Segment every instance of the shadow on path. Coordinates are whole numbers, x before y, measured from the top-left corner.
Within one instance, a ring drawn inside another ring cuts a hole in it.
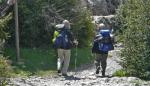
[[[105,76],[95,76],[98,78],[112,78],[114,76],[107,75]]]
[[[65,80],[81,80],[81,78],[76,77],[72,75],[70,76],[64,76]]]

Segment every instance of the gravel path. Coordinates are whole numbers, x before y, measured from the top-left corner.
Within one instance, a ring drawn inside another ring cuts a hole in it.
[[[113,50],[115,51],[110,52],[111,58],[108,58],[107,63],[108,63],[106,71],[106,75],[110,75],[107,77],[101,77],[101,74],[97,75],[93,74],[95,73],[95,68],[93,64],[84,66],[77,69],[77,71],[71,71],[67,74],[69,75],[68,77],[64,77],[56,75],[51,76],[43,77],[32,76],[27,78],[14,78],[10,79],[9,84],[6,86],[11,86],[12,83],[13,85],[14,86],[150,86],[150,83],[148,82],[143,81],[138,78],[134,77],[111,77],[111,76],[116,70],[121,68],[121,66],[116,62],[119,60],[117,55],[119,50],[117,49]]]

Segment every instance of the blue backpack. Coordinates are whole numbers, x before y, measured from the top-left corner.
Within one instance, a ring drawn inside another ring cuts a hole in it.
[[[104,29],[100,30],[100,33],[102,37],[101,42],[99,44],[99,50],[102,51],[107,52],[114,49],[114,47],[111,40],[110,31],[109,29]]]
[[[62,32],[61,30],[58,36],[57,36],[54,42],[54,48],[66,48],[69,43],[67,32],[66,30],[62,30]]]

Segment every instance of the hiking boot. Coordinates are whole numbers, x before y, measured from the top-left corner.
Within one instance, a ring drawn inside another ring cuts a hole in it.
[[[99,74],[100,67],[98,66],[96,69],[96,74]]]
[[[105,71],[102,71],[102,76],[105,77]]]
[[[99,74],[99,70],[96,70],[96,74]]]

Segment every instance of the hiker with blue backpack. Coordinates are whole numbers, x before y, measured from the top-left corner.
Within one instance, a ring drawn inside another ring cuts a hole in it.
[[[62,74],[62,76],[67,76],[67,71],[69,66],[71,53],[71,47],[72,49],[73,45],[76,45],[77,47],[78,43],[74,38],[72,33],[70,29],[70,24],[68,20],[64,20],[63,23],[63,27],[61,28],[60,29],[58,32],[54,32],[54,35],[56,35],[54,39],[53,38],[54,44],[54,46],[57,50],[58,58],[57,62],[57,66],[58,74]]]
[[[112,37],[110,28],[105,26],[102,22],[101,24],[98,24],[100,25],[96,28],[94,40],[92,49],[92,53],[95,53],[95,63],[94,61],[96,68],[96,75],[97,73],[98,75],[101,68],[102,76],[105,76],[105,74],[107,63],[108,52],[114,49],[113,44],[113,37]]]

